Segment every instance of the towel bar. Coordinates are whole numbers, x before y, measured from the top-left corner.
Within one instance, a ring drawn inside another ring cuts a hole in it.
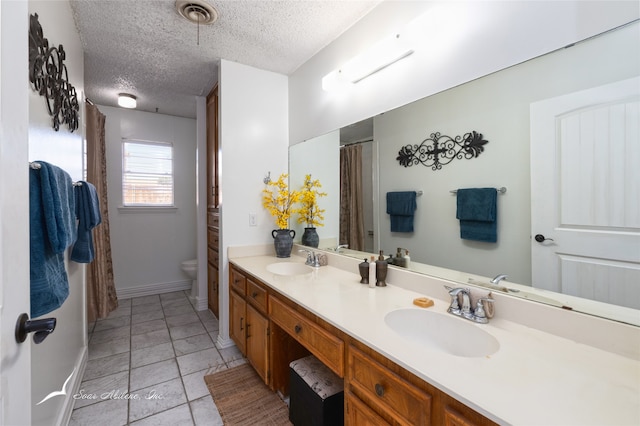
[[[31,169],[37,170],[41,169],[41,165],[39,163],[35,162],[30,162],[29,165]],[[80,182],[73,182],[73,186],[82,186],[82,183]]]
[[[495,188],[497,192],[498,192],[503,194],[507,192],[507,188],[505,187],[501,187],[499,188]],[[450,190],[449,192],[453,194],[457,194],[457,190]]]

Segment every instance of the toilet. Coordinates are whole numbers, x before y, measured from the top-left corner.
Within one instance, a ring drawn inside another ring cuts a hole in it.
[[[197,271],[198,267],[197,263],[197,259],[190,259],[192,260],[187,260],[182,262],[181,265],[182,270],[188,275],[191,280],[196,280],[197,278]]]
[[[191,296],[192,304],[197,294],[197,288],[198,284],[197,282],[198,266],[197,259],[192,259],[181,262],[181,269],[185,272],[192,281],[191,292]]]

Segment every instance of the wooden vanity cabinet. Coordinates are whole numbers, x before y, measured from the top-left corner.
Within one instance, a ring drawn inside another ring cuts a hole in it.
[[[269,321],[266,315],[267,307],[267,291],[265,286],[232,266],[230,266],[230,336],[234,341],[239,349],[266,384],[269,384]]]
[[[260,376],[273,390],[287,396],[289,392],[289,363],[311,353],[344,380],[345,406],[345,424],[355,426],[404,425],[487,426],[496,424],[359,341],[345,333],[233,265],[230,265],[230,335]]]

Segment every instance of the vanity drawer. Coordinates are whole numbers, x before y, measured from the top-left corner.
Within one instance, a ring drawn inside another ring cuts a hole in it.
[[[344,377],[344,342],[326,331],[308,319],[287,306],[274,297],[270,297],[269,302],[270,318],[286,332],[297,340],[340,377]]]
[[[247,301],[256,308],[263,313],[267,313],[267,290],[260,284],[250,279],[247,279],[246,287],[247,293]]]
[[[430,425],[432,399],[430,395],[414,386],[361,351],[350,345],[349,347],[347,376],[349,377],[350,391],[362,399],[370,401],[369,405],[376,407],[392,418],[396,424],[407,425]]]
[[[230,284],[231,288],[239,294],[244,296],[246,292],[246,278],[244,275],[234,268],[230,268]]]

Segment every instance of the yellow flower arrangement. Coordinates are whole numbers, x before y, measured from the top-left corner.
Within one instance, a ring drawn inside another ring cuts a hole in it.
[[[263,189],[263,207],[268,210],[271,215],[275,217],[276,223],[279,229],[288,229],[288,221],[292,213],[296,213],[292,206],[300,200],[301,195],[299,191],[289,191],[287,181],[288,174],[284,173],[280,175],[277,181],[270,181],[267,188]]]
[[[306,175],[302,190],[300,191],[301,195],[300,204],[301,202],[302,207],[296,211],[299,214],[298,223],[306,223],[307,227],[312,227],[323,226],[324,215],[325,209],[319,209],[317,202],[317,198],[325,196],[328,194],[318,191],[321,186],[319,180],[312,180],[310,174]]]

